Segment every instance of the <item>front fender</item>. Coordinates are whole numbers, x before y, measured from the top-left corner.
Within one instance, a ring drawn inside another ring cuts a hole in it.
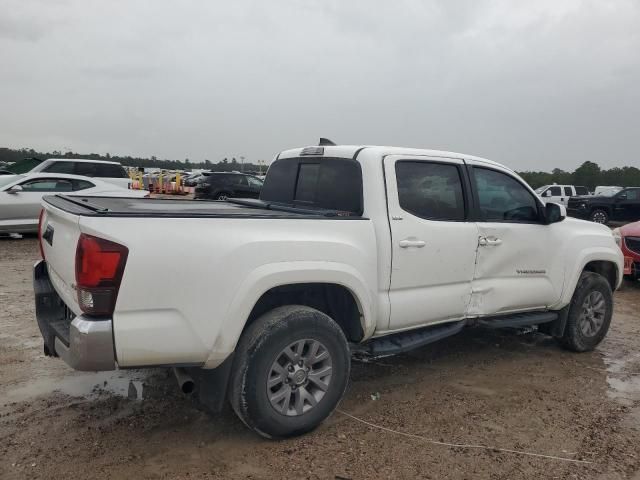
[[[565,278],[565,285],[559,302],[551,307],[553,309],[559,309],[569,304],[581,275],[588,263],[595,261],[604,261],[613,263],[616,267],[616,289],[620,286],[623,276],[623,268],[624,264],[622,252],[617,248],[611,248],[601,246],[581,249],[573,261],[568,263]]]
[[[220,328],[219,333],[211,351],[203,367],[208,368],[214,368],[220,364],[233,352],[246,323],[253,308],[263,294],[275,287],[292,284],[307,283],[329,283],[343,286],[352,292],[362,316],[362,326],[365,338],[371,336],[375,328],[375,310],[374,292],[370,291],[365,280],[356,269],[346,264],[335,262],[308,261],[298,262],[276,262],[262,265],[251,272],[242,282],[231,301],[224,317],[224,323]]]

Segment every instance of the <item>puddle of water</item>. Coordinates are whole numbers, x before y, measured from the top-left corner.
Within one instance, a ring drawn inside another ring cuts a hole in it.
[[[0,404],[30,400],[40,396],[58,392],[74,397],[95,398],[101,393],[105,392],[139,401],[143,399],[143,385],[146,375],[143,371],[111,371],[110,372],[78,373],[59,379],[48,377],[41,377],[33,380],[26,384],[10,390],[0,396]]]

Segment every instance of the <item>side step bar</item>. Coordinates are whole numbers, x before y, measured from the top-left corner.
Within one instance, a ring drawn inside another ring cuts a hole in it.
[[[463,320],[439,326],[430,327],[393,334],[379,338],[375,338],[363,344],[354,345],[352,349],[352,353],[360,353],[377,357],[393,355],[409,351],[437,341],[458,333],[464,328],[467,322]]]
[[[464,320],[392,334],[382,337],[372,339],[362,344],[351,344],[352,353],[376,357],[388,356],[406,352],[440,340],[458,333],[467,325],[475,325],[487,328],[523,327],[551,322],[559,318],[558,312],[534,312],[505,315],[475,319]]]
[[[502,316],[488,317],[478,319],[478,325],[485,327],[492,328],[521,327],[534,325],[551,322],[557,320],[560,315],[556,312],[548,311],[550,312],[537,312],[514,314]]]

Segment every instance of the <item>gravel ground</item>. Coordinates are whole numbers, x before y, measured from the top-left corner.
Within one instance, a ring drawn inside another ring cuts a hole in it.
[[[174,380],[167,370],[136,370],[88,374],[70,371],[60,360],[44,357],[34,315],[30,269],[38,256],[36,240],[30,237],[22,240],[0,239],[0,473],[0,479],[37,478],[291,478],[366,479],[391,478],[476,479],[553,478],[640,479],[640,284],[627,283],[617,294],[612,331],[596,352],[576,355],[559,349],[553,340],[536,333],[486,331],[475,329],[412,353],[369,364],[354,363],[351,387],[339,410],[316,431],[301,438],[276,442],[262,440],[246,430],[229,410],[214,418],[200,411],[190,399],[179,394]],[[566,458],[582,463],[496,450],[500,448]],[[433,444],[428,441],[486,446],[490,449]],[[370,423],[365,424],[340,411]]]

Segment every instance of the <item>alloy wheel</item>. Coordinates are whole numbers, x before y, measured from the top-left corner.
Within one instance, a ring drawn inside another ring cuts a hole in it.
[[[332,375],[332,360],[329,350],[320,342],[313,339],[302,339],[290,344],[278,354],[270,369],[266,384],[267,393],[271,406],[280,414],[288,416],[299,416],[313,409],[323,398],[330,386]]]
[[[598,291],[593,291],[588,294],[584,300],[581,313],[579,319],[579,327],[582,333],[588,337],[593,337],[599,332],[604,322],[606,310],[606,304],[605,299],[602,293]]]

